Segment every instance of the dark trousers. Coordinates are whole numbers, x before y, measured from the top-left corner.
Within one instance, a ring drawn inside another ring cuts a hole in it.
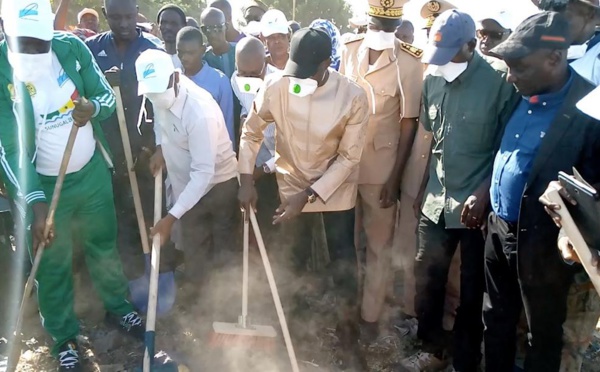
[[[306,271],[307,265],[311,255],[313,240],[313,227],[323,219],[325,233],[330,261],[327,272],[332,277],[338,304],[338,320],[344,320],[356,314],[358,287],[358,268],[356,252],[354,243],[355,209],[345,211],[316,213],[303,213],[295,219],[286,223],[283,227],[282,235],[290,245],[293,264],[296,278],[301,278]]]
[[[241,252],[240,239],[240,228],[241,214],[237,197],[238,187],[238,179],[234,178],[225,182],[216,185],[190,210],[181,217],[181,240],[186,262],[185,270],[187,279],[193,283],[198,283],[211,270],[221,268],[230,263],[234,256],[235,252]]]
[[[489,218],[487,239],[485,249],[485,274],[487,287],[484,306],[484,320],[486,328],[484,336],[486,355],[486,371],[502,372],[513,371],[515,355],[516,329],[522,309],[525,308],[529,329],[528,337],[529,341],[525,364],[525,371],[548,372],[559,371],[560,367],[562,346],[562,325],[566,318],[566,308],[568,289],[572,283],[557,272],[557,280],[544,286],[527,284],[519,281],[519,275],[517,255],[517,227],[513,224],[508,223],[492,213]],[[543,255],[543,252],[522,252],[518,254],[532,254]],[[528,247],[518,247],[526,250]],[[556,249],[554,246],[547,249]]]
[[[437,224],[422,215],[418,227],[418,251],[415,264],[416,294],[415,298],[416,310],[419,323],[418,336],[423,342],[425,351],[439,355],[448,347],[442,325],[446,286],[450,264],[460,242],[461,252],[460,303],[455,320],[453,340],[454,350],[454,368],[458,371],[476,371],[481,358],[480,348],[483,330],[481,315],[484,285],[483,268],[483,253],[484,239],[481,231],[465,229],[446,229],[443,214]]]

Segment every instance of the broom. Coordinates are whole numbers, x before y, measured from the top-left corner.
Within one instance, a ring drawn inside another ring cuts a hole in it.
[[[248,302],[249,252],[249,219],[246,211],[243,211],[244,228],[243,229],[243,267],[242,290],[242,312],[238,319],[238,323],[213,322],[213,332],[210,341],[211,346],[226,346],[233,347],[237,346],[254,347],[260,347],[266,349],[271,349],[276,345],[274,341],[277,333],[272,326],[256,325],[251,324],[251,320],[248,316]]]

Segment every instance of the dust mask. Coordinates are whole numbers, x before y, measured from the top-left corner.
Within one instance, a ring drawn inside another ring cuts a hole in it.
[[[239,90],[243,93],[256,94],[262,85],[263,84],[263,80],[259,78],[255,77],[244,77],[236,76],[235,79]]]
[[[378,51],[382,51],[386,49],[393,49],[395,46],[395,34],[392,32],[377,31],[368,29],[365,35],[364,40],[365,45],[370,49]]]
[[[447,82],[452,82],[462,74],[466,70],[468,66],[468,62],[459,63],[449,62],[446,64],[441,66],[431,65],[426,70],[425,74],[428,75],[443,77]]]
[[[318,84],[316,80],[309,78],[305,79],[301,79],[292,77],[289,77],[290,82],[289,85],[289,93],[301,97],[305,97],[312,94],[317,90]]]
[[[33,54],[17,53],[11,52],[9,47],[7,57],[10,64],[13,69],[14,76],[21,82],[35,82],[44,76],[48,75],[49,71],[52,71],[53,55],[51,50],[46,53],[38,54]]]
[[[151,102],[153,106],[157,108],[166,110],[171,108],[175,102],[176,99],[175,90],[173,86],[166,91],[162,93],[147,93],[146,96]]]

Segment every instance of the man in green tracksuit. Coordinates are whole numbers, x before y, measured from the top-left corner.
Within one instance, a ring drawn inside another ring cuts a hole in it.
[[[59,358],[61,371],[79,371],[81,367],[76,342],[79,331],[79,324],[74,312],[73,297],[72,262],[74,239],[83,248],[89,270],[96,289],[109,313],[108,319],[118,324],[131,335],[142,337],[144,329],[142,321],[127,299],[127,283],[116,248],[116,233],[117,229],[109,165],[110,161],[100,123],[115,111],[115,95],[95,62],[91,53],[77,37],[66,33],[54,33],[52,25],[53,17],[49,0],[3,0],[2,17],[6,40],[0,43],[0,173],[10,196],[15,202],[25,226],[31,226],[31,235],[26,238],[30,247],[35,247],[42,240],[45,221],[69,134],[73,125],[78,125],[79,129],[54,219],[54,231],[47,240],[49,244],[43,254],[37,277],[38,298],[42,324],[56,342],[52,353]]]

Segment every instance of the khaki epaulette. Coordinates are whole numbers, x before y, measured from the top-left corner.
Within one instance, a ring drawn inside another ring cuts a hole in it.
[[[416,58],[420,59],[422,57],[423,53],[423,49],[421,49],[413,45],[408,43],[402,42],[400,48],[405,52]]]

